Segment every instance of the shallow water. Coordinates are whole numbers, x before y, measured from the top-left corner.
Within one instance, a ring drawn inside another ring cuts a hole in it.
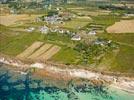
[[[67,88],[63,89],[53,86],[49,86],[45,84],[44,80],[38,79],[36,79],[29,74],[25,75],[18,74],[6,68],[5,65],[1,65],[0,70],[0,100],[134,100],[134,94],[123,91],[117,89],[111,88],[106,87],[108,86],[93,86],[90,84],[85,84],[85,81],[83,85],[75,85],[75,84],[71,82],[69,83]]]

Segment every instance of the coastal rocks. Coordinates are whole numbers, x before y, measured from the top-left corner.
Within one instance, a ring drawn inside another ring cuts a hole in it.
[[[72,79],[78,79],[76,78],[82,79],[86,79],[92,81],[92,82],[94,85],[98,85],[108,83],[113,85],[118,88],[129,91],[134,92],[133,86],[134,86],[133,84],[134,80],[133,78],[125,77],[120,77],[101,74],[102,73],[92,72],[87,70],[81,69],[71,69],[67,68],[63,69],[53,65],[38,63],[29,64],[25,64],[22,62],[18,60],[17,61],[12,59],[6,59],[2,57],[1,56],[0,61],[1,63],[12,66],[14,67],[7,67],[14,72],[21,72],[20,74],[25,76],[29,75],[26,73],[30,71],[28,70],[32,68],[30,67],[31,65],[33,69],[34,68],[36,68],[36,71],[35,71],[31,73],[32,75],[41,77],[43,80],[43,78],[49,80],[53,79],[54,83],[60,84],[58,83],[65,81],[63,82],[67,82]],[[14,64],[14,62],[16,63],[18,64]],[[122,84],[121,86],[118,84]],[[131,82],[130,83],[130,84],[127,83]],[[124,85],[122,83],[126,84]],[[24,75],[23,73],[24,71]],[[116,79],[114,78],[116,77]],[[127,82],[126,80],[127,78]]]

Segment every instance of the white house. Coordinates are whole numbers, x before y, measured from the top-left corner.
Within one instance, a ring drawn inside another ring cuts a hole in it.
[[[51,27],[50,31],[53,32],[57,32],[59,30],[57,29],[52,29]]]
[[[49,32],[49,28],[46,26],[44,26],[40,28],[40,32],[43,34],[47,34]]]
[[[26,29],[28,32],[32,32],[36,29],[33,27],[28,27],[30,28]]]
[[[81,39],[82,38],[78,35],[75,35],[70,39],[76,41],[80,41]]]
[[[65,31],[61,29],[60,28],[59,33],[63,34],[64,32]]]
[[[96,31],[91,31],[87,34],[92,35],[96,35]]]

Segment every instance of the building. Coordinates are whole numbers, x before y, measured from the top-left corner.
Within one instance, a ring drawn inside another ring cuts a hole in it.
[[[46,26],[42,26],[40,29],[40,32],[43,34],[48,34],[49,30],[50,29]]]
[[[96,31],[91,31],[87,34],[92,35],[96,35]]]
[[[26,28],[27,32],[32,32],[36,29],[33,27],[29,27],[27,30]]]
[[[71,39],[71,40],[76,41],[80,41],[81,39],[82,38],[78,35],[74,35]]]

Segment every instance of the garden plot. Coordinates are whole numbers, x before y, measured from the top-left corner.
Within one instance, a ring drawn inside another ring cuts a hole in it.
[[[39,57],[38,59],[44,60],[48,60],[49,59],[58,52],[61,48],[58,46],[54,46],[51,48]]]
[[[46,44],[41,47],[39,48],[41,49],[39,49],[33,53],[33,54],[28,57],[28,58],[33,59],[39,58],[37,57],[41,55],[44,53],[52,47],[52,44]]]
[[[26,58],[32,54],[32,53],[43,45],[43,42],[35,42],[23,52],[20,54],[16,56],[19,58]]]
[[[123,20],[119,22],[117,22],[113,25],[108,27],[107,30],[108,33],[134,33],[134,20]]]

